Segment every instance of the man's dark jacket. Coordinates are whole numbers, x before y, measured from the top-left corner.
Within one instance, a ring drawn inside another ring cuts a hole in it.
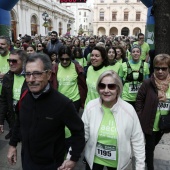
[[[43,93],[36,99],[33,96],[31,92],[28,92],[22,100],[20,105],[19,114],[14,127],[13,134],[10,140],[9,144],[12,146],[16,146],[19,139],[18,135],[21,130],[22,146],[22,152],[24,155],[24,151],[27,150],[33,162],[37,164],[48,164],[60,161],[64,159],[65,151],[65,126],[67,126],[71,132],[72,136],[72,151],[70,152],[72,161],[78,161],[78,160],[83,149],[85,144],[84,133],[84,125],[82,121],[78,116],[76,112],[75,108],[72,102],[66,97],[57,91],[52,88],[50,88],[47,92]]]
[[[52,54],[53,53],[58,54],[58,52],[60,48],[62,45],[58,39],[57,39],[55,43],[51,43],[51,40],[47,45],[47,50],[48,54]]]
[[[9,71],[4,75],[3,79],[2,92],[0,98],[0,125],[2,125],[4,124],[4,120],[7,119],[8,122],[10,127],[12,127],[14,123],[15,117],[14,109],[13,104],[13,89],[14,77],[14,73],[10,71]],[[25,89],[26,88],[26,84],[25,81],[22,87],[21,91]]]

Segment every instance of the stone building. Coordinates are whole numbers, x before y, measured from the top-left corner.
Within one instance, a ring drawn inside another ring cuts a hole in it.
[[[136,35],[140,32],[145,33],[145,29],[147,16],[147,8],[139,1],[141,0],[94,0],[94,14],[93,27],[93,31],[94,35],[109,35],[113,34],[118,35],[123,35],[127,36]]]
[[[87,0],[87,2],[85,3],[62,3],[62,4],[74,13],[75,19],[74,27],[71,29],[75,30],[73,31],[73,35],[84,34],[89,35],[93,34],[93,0]],[[60,0],[56,0],[58,1]],[[82,31],[84,32],[81,32]]]
[[[11,30],[12,40],[16,40],[19,34],[25,35],[26,34],[34,36],[36,34],[40,34],[43,36],[48,34],[48,32],[53,30],[57,31],[59,35],[63,35],[71,31],[70,28],[74,22],[74,16],[73,12],[72,12],[65,7],[58,3],[54,0],[20,0],[11,11]]]

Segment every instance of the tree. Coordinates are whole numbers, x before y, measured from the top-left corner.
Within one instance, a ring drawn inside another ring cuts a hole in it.
[[[153,7],[154,11],[155,23],[155,53],[156,55],[161,53],[165,53],[170,55],[170,0],[154,0]]]

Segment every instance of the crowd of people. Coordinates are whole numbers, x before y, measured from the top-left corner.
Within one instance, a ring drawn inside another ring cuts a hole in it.
[[[22,149],[21,154],[23,170],[72,170],[79,159],[84,148],[85,150],[85,156],[84,161],[86,165],[85,170],[101,170],[105,167],[109,170],[117,170],[126,169],[132,160],[133,155],[135,158],[135,166],[137,170],[145,170],[145,166],[150,170],[154,170],[154,150],[164,133],[170,132],[170,129],[161,130],[159,126],[160,115],[170,115],[170,78],[169,74],[170,68],[170,56],[167,54],[161,54],[154,56],[150,56],[150,49],[148,44],[144,40],[144,34],[139,33],[137,38],[122,36],[90,36],[59,37],[57,31],[52,31],[49,36],[43,37],[35,35],[33,39],[30,35],[20,36],[13,44],[7,36],[0,36],[0,133],[4,133],[4,122],[7,121],[9,128],[9,132],[4,139],[10,139],[9,143],[10,147],[7,155],[9,163],[13,165],[17,160],[17,144],[22,141]],[[84,114],[79,114],[82,108]]]

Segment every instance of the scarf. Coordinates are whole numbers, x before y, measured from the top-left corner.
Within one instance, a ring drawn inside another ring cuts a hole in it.
[[[168,90],[170,81],[170,78],[169,73],[166,79],[164,80],[159,80],[154,73],[155,82],[158,90],[158,95],[159,101],[161,101],[165,102],[166,100],[166,91]]]

